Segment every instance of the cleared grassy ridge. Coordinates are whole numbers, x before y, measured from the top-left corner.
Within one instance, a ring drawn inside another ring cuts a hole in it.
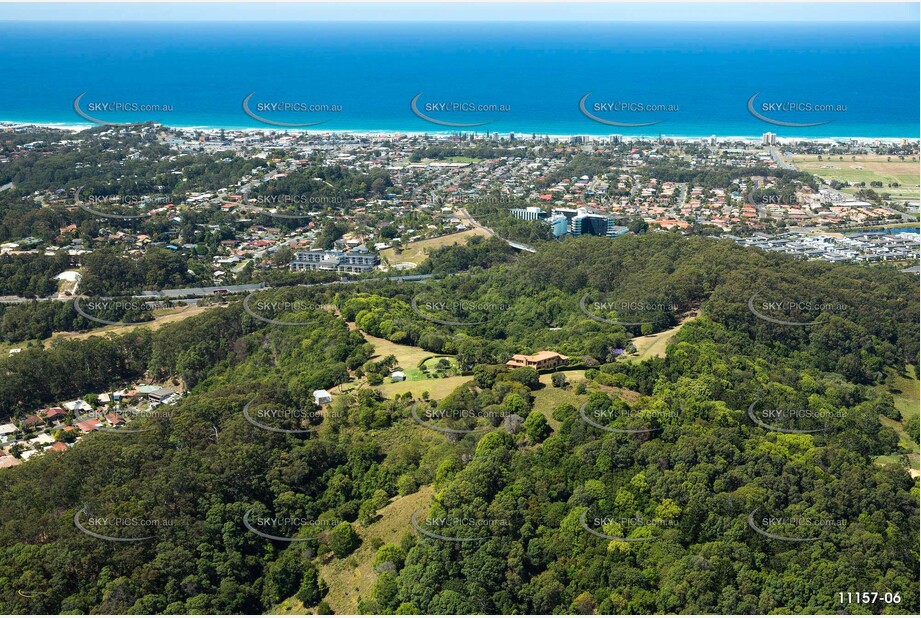
[[[532,392],[534,399],[533,410],[540,412],[546,419],[551,427],[555,432],[559,427],[560,423],[552,417],[553,410],[560,405],[568,403],[578,408],[588,400],[588,393],[581,395],[575,394],[574,387],[577,383],[585,381],[585,370],[580,370],[561,371],[566,377],[569,386],[563,389],[552,387],[551,374],[542,374],[539,379],[544,388]]]
[[[447,358],[455,368],[456,364],[452,356],[437,355],[418,347],[395,343],[362,332],[363,337],[376,348],[373,360],[379,360],[391,354],[397,359],[397,364],[407,376],[407,381],[392,382],[387,378],[384,384],[372,386],[388,398],[410,391],[415,399],[420,399],[423,392],[428,392],[431,399],[440,399],[448,395],[458,386],[472,379],[472,376],[454,376],[439,378],[426,378],[418,368],[423,361],[429,366],[434,364],[438,358]],[[351,383],[338,388],[347,390],[356,384]]]
[[[463,383],[473,380],[473,376],[453,376],[451,377],[439,378],[424,380],[409,381],[384,384],[373,387],[378,390],[387,398],[393,398],[398,394],[410,392],[414,399],[420,399],[423,392],[428,392],[430,399],[441,399],[445,397]]]
[[[12,343],[0,342],[0,354],[7,355],[11,349],[20,348],[24,350],[29,347],[36,347],[40,344],[44,348],[50,347],[55,340],[66,339],[85,339],[95,336],[120,335],[139,328],[144,328],[154,331],[165,325],[181,321],[200,314],[213,307],[202,307],[187,305],[166,309],[157,309],[152,312],[154,319],[150,321],[132,325],[101,325],[97,328],[84,332],[55,332],[50,337],[43,340],[29,340]]]
[[[628,356],[629,360],[641,361],[649,358],[658,357],[665,357],[666,353],[666,348],[673,338],[685,323],[696,317],[700,313],[695,313],[682,319],[678,325],[670,329],[649,335],[637,337],[631,341],[636,348],[636,354]]]
[[[100,336],[112,334],[123,334],[138,328],[145,328],[154,331],[165,325],[181,321],[200,314],[214,307],[210,306],[203,307],[188,305],[166,309],[157,309],[152,312],[154,319],[140,324],[123,326],[115,325],[108,325],[85,332],[63,332],[55,333],[48,339],[44,341],[45,347],[49,347],[55,339],[86,339],[93,336]]]
[[[432,356],[434,353],[426,351],[419,347],[400,344],[389,341],[385,339],[370,335],[362,331],[362,336],[370,343],[374,345],[375,351],[374,360],[379,360],[387,356],[392,355],[396,358],[398,366],[405,371],[415,368],[424,360]]]
[[[919,437],[910,435],[905,427],[905,420],[918,417],[921,410],[921,401],[919,401],[919,391],[921,391],[921,381],[901,376],[893,376],[889,381],[888,385],[877,387],[893,394],[895,405],[902,415],[904,421],[900,422],[881,416],[879,420],[882,424],[895,430],[899,437],[899,446],[908,451],[909,471],[913,477],[921,477],[921,449],[918,442]],[[900,464],[900,455],[895,454],[882,456],[875,458],[878,463]],[[911,376],[914,372],[913,367],[908,367],[908,372]]]
[[[369,542],[376,537],[387,543],[398,544],[405,534],[414,532],[410,522],[413,512],[429,507],[435,490],[430,486],[425,486],[416,493],[392,499],[390,503],[379,511],[379,519],[366,527],[356,523],[355,528],[363,543],[349,558],[335,559],[319,567],[320,576],[327,584],[329,591],[325,599],[336,614],[358,614],[358,597],[369,598],[377,577],[373,564],[376,551]],[[294,596],[274,607],[272,614],[296,614],[315,613],[314,608],[306,608]]]
[[[409,263],[417,265],[422,263],[428,256],[429,252],[439,248],[455,244],[462,245],[466,244],[468,238],[475,236],[488,237],[487,233],[480,229],[476,228],[435,238],[407,243],[403,248],[402,252],[398,254],[394,248],[386,249],[380,252],[381,258],[392,266],[398,264]]]

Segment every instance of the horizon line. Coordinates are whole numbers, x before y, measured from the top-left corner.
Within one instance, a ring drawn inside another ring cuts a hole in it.
[[[0,23],[36,23],[59,24],[84,23],[126,24],[130,23],[217,24],[288,24],[293,23],[306,24],[358,24],[459,23],[498,24],[556,24],[560,23],[583,24],[623,24],[630,23],[671,25],[676,24],[731,24],[746,23],[754,25],[765,24],[801,24],[805,25],[826,24],[896,24],[913,25],[912,21],[895,19],[881,19],[872,21],[853,19],[814,21],[791,19],[774,19],[764,20],[742,19],[682,19],[668,20],[603,18],[603,19],[564,18],[556,19],[516,19],[432,18],[421,17],[417,18],[372,20],[352,19],[263,19],[253,20],[231,19],[207,19],[199,18],[183,20],[163,19],[113,19],[91,18],[55,19],[7,19],[0,17]]]
[[[104,2],[0,2],[0,22],[96,22],[117,23],[128,22],[159,23],[298,22],[389,23],[411,22],[540,23],[589,22],[696,23],[917,23],[921,17],[921,6],[916,2],[850,2],[846,1],[778,2],[717,1],[701,2],[648,1],[606,2],[511,1],[499,2],[468,1],[464,2],[370,2],[363,0],[343,0],[339,2],[178,2],[148,3]]]

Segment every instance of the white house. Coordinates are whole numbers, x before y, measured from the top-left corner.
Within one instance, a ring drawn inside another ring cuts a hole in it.
[[[396,382],[405,381],[406,377],[403,371],[395,371],[391,373],[391,378],[393,382]]]
[[[61,406],[69,411],[77,412],[81,412],[92,411],[93,408],[88,403],[81,399],[72,401],[61,404],[63,405]]]
[[[16,425],[11,423],[5,424],[0,424],[0,441],[5,441],[7,436],[13,434],[17,431]]]
[[[332,402],[332,396],[328,391],[324,390],[315,390],[313,393],[313,397],[316,405],[323,405],[328,404]]]

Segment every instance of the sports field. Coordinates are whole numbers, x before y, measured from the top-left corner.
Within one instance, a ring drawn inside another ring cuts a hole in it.
[[[797,155],[792,159],[798,169],[817,175],[827,182],[833,180],[852,183],[866,182],[867,188],[873,188],[878,192],[886,192],[897,198],[918,199],[920,178],[918,156],[907,156],[903,158],[885,155],[823,156],[820,161],[818,155]],[[875,181],[882,182],[882,187],[870,187],[870,183]],[[888,187],[893,183],[898,183],[900,187]]]

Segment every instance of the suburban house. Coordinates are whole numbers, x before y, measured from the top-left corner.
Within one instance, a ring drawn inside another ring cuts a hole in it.
[[[113,426],[119,426],[124,425],[126,421],[115,411],[105,414],[105,419]]]
[[[33,414],[28,414],[21,420],[21,427],[28,429],[33,429],[44,424],[44,421],[39,417]]]
[[[78,428],[85,433],[89,433],[98,429],[103,425],[99,420],[91,418],[75,423]]]
[[[569,357],[550,351],[541,351],[533,355],[516,354],[506,364],[509,368],[531,367],[539,370],[546,370],[553,369],[559,366],[564,365],[568,362]]]
[[[169,403],[176,397],[178,396],[178,392],[175,389],[163,387],[151,392],[148,395],[149,400],[152,404]]]
[[[314,400],[316,405],[323,405],[328,404],[332,402],[332,396],[328,391],[324,390],[315,390],[313,393]]]
[[[124,389],[126,390],[117,391],[113,393],[113,399],[117,402],[123,400],[131,400],[137,398],[139,392],[135,389]]]
[[[0,469],[12,467],[23,463],[18,459],[12,456],[7,455],[3,454],[4,455],[0,455]]]
[[[40,413],[44,418],[46,422],[51,423],[63,420],[67,413],[63,408],[59,407],[54,407],[41,410]]]
[[[15,424],[9,423],[4,424],[0,424],[0,441],[5,441],[9,435],[16,433],[18,429]]]
[[[84,412],[89,412],[93,410],[92,406],[85,401],[79,399],[64,403],[62,406],[66,410],[77,413]]]

